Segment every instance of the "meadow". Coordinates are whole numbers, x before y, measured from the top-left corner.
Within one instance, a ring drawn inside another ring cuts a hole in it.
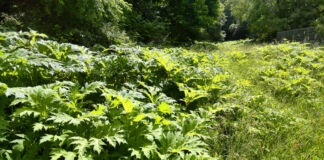
[[[112,45],[108,48],[98,47],[90,48],[68,43],[60,43],[47,39],[46,35],[32,31],[28,32],[0,32],[0,159],[12,159],[16,160],[31,159],[71,160],[78,159],[181,159],[190,160],[231,159],[310,159],[315,160],[324,158],[324,47],[288,42],[277,44],[257,44],[247,40],[218,43],[198,42],[189,47],[143,47],[133,44]]]

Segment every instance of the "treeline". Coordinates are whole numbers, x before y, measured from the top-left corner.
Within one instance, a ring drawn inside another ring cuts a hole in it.
[[[12,0],[10,1],[0,1],[0,7],[4,9],[2,14],[3,22],[10,28],[23,29],[30,28],[47,34],[55,38],[60,41],[66,41],[89,46],[99,43],[105,45],[112,43],[124,42],[130,40],[141,41],[146,43],[151,42],[169,42],[174,43],[187,42],[195,40],[214,40],[212,41],[222,40],[224,36],[221,33],[223,7],[220,0],[118,0],[21,0]]]
[[[315,26],[320,30],[324,30],[324,20],[323,16],[324,6],[324,0],[215,0],[11,0],[9,1],[0,1],[1,15],[1,30],[26,30],[31,29],[45,33],[54,39],[63,42],[71,42],[88,46],[92,46],[96,44],[107,45],[118,43],[134,41],[148,43],[164,43],[176,44],[197,41],[222,41],[227,35],[226,39],[235,39],[250,38],[262,40],[272,40],[277,32],[285,30],[304,27]]]
[[[240,32],[240,30],[246,31],[246,27],[248,32],[248,36],[255,39],[266,40],[272,40],[278,32],[292,29],[315,26],[319,32],[324,32],[324,0],[222,0],[226,5],[228,11],[226,16],[232,16],[229,28],[232,32]]]

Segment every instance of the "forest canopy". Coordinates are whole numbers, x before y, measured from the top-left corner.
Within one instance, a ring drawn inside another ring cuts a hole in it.
[[[231,15],[235,17],[235,23],[241,24],[246,23],[248,27],[249,31],[251,37],[257,38],[265,40],[270,40],[274,37],[277,32],[293,29],[308,27],[312,26],[316,26],[320,28],[324,14],[324,0],[266,0],[268,1],[260,0],[227,0],[226,3],[229,8],[230,6]]]
[[[324,0],[222,0],[148,0],[89,0],[85,1],[71,0],[12,0],[10,1],[1,1],[0,6],[2,9],[1,17],[2,29],[5,25],[7,30],[25,30],[32,29],[46,34],[61,42],[71,42],[88,46],[92,46],[96,44],[100,44],[105,46],[118,43],[134,41],[136,42],[178,44],[199,41],[222,41],[225,39],[233,39],[250,38],[260,40],[273,40],[277,32],[293,29],[308,27],[316,27],[318,31],[323,31]]]

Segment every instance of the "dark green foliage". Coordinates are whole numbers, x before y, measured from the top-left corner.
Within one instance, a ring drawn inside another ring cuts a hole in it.
[[[222,8],[221,4],[219,0],[184,0],[174,1],[170,0],[167,10],[170,16],[170,21],[172,26],[171,29],[171,36],[176,40],[180,41],[201,40],[222,40],[221,31],[221,20]]]
[[[108,45],[113,42],[117,42],[123,39],[123,34],[118,27],[118,23],[123,17],[123,9],[129,9],[129,5],[122,0],[92,0],[88,1],[70,0],[16,0],[12,0],[1,5],[5,8],[4,13],[17,20],[20,24],[17,29],[23,29],[25,30],[29,28],[37,30],[47,34],[52,37],[53,37],[62,42],[69,42],[91,46],[97,43],[104,45]],[[118,37],[115,35],[111,33],[118,32]],[[10,26],[6,20],[4,25]]]
[[[162,1],[158,0],[148,1],[139,1],[127,0],[133,7],[133,11],[127,15],[130,17],[125,22],[127,30],[135,37],[142,41],[147,42],[153,41],[158,42],[169,40],[174,43],[181,42],[192,42],[195,40],[221,40],[225,37],[222,34],[221,27],[223,23],[222,19],[223,17],[222,13],[223,7],[219,0],[180,0],[176,1],[170,0]]]
[[[132,38],[142,42],[165,42],[169,38],[170,26],[166,16],[165,10],[168,5],[168,1],[154,0],[149,1],[145,0],[128,0],[126,1],[132,5],[132,10],[125,13],[127,18],[124,22],[124,27],[127,32]]]
[[[286,0],[271,0],[267,1],[259,0],[227,0],[226,3],[231,9],[231,14],[235,17],[237,22],[241,24],[247,23],[250,35],[252,37],[263,40],[270,40],[274,38],[277,32],[282,31],[313,26],[315,25],[315,20],[319,18],[323,13],[323,8],[324,0],[300,0],[296,1]]]
[[[316,25],[317,31],[318,31],[322,34],[320,35],[324,37],[324,16],[319,17],[316,21]]]
[[[2,30],[24,30],[33,29],[45,33],[56,40],[63,42],[67,42],[85,45],[91,47],[96,44],[107,46],[128,41],[128,35],[134,40],[147,43],[152,42],[178,43],[189,42],[196,40],[222,40],[224,36],[221,30],[221,26],[224,20],[224,16],[222,15],[223,7],[219,0],[201,0],[195,1],[189,0],[173,1],[169,0],[165,1],[157,0],[150,1],[138,0],[92,0],[88,1],[68,0],[40,0],[24,1],[12,0],[14,1],[1,2],[0,6],[5,9],[1,12],[2,22]]]
[[[248,30],[246,22],[243,22],[239,23],[235,17],[232,14],[231,6],[225,3],[226,1],[227,0],[223,0],[225,4],[224,4],[225,6],[224,13],[226,17],[226,21],[222,28],[225,32],[226,34],[225,41],[234,40],[246,39],[248,36],[249,31]]]

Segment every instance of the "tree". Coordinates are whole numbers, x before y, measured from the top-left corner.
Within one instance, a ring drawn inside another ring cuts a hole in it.
[[[106,35],[112,30],[115,29],[119,22],[123,17],[123,10],[131,8],[124,0],[89,0],[85,1],[75,0],[12,0],[4,5],[7,5],[5,12],[23,23],[23,29],[31,28],[47,34],[55,38],[60,41],[69,42],[91,46],[97,43],[106,45],[111,43],[112,39]]]
[[[221,35],[221,27],[223,23],[221,18],[223,18],[223,9],[222,5],[219,0],[181,0],[173,1],[175,0],[170,0],[168,10],[170,21],[172,26],[171,29],[171,34],[174,39],[179,41],[202,40],[219,40],[223,38]]]
[[[219,0],[152,0],[148,1],[140,0],[127,0],[128,3],[132,4],[133,11],[129,13],[125,25],[126,30],[133,35],[144,42],[153,41],[169,40],[175,43],[182,42],[189,42],[195,40],[220,40],[223,38],[222,34],[221,27],[224,22],[223,7]]]
[[[324,7],[323,8],[324,0],[311,0],[313,1],[305,0],[266,0],[268,1],[260,0],[227,0],[226,4],[231,8],[232,15],[234,16],[239,23],[247,23],[250,33],[251,37],[260,39],[265,40],[270,40],[274,38],[277,32],[285,30],[314,26],[316,19],[318,19]]]

